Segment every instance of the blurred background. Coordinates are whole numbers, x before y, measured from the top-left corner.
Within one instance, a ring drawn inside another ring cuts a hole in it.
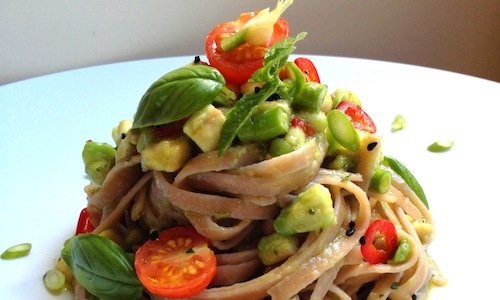
[[[0,0],[0,85],[54,72],[95,65],[142,59],[203,53],[204,36],[218,23],[235,19],[243,11],[249,11],[275,6],[276,1],[188,0],[125,1],[121,0],[53,0],[49,1],[25,0]],[[363,58],[406,63],[452,71],[500,82],[500,0],[295,0],[294,4],[285,13],[293,34],[303,31],[308,32],[308,37],[298,45],[297,53]]]

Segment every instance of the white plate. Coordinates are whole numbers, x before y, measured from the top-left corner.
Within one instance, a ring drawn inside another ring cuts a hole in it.
[[[486,299],[497,292],[495,277],[485,275],[500,267],[494,246],[498,227],[496,221],[500,200],[496,188],[500,163],[497,153],[498,119],[496,100],[500,100],[500,84],[459,74],[399,64],[365,60],[317,56],[312,58],[318,67],[321,79],[331,90],[342,87],[352,89],[362,99],[365,110],[373,117],[384,140],[383,148],[385,153],[396,157],[411,169],[425,189],[437,226],[437,237],[429,250],[449,280],[448,286],[434,290],[431,299]],[[2,209],[0,209],[0,250],[21,242],[31,242],[33,246],[30,256],[10,261],[0,260],[0,299],[68,299],[69,295],[53,296],[46,292],[42,282],[43,273],[54,265],[64,241],[72,235],[79,212],[86,204],[83,187],[86,183],[81,158],[82,146],[87,139],[112,143],[111,130],[121,119],[132,118],[140,98],[151,83],[166,72],[189,62],[193,57],[177,57],[107,65],[49,75],[0,87],[0,185]],[[438,154],[426,152],[427,145],[438,139],[451,139],[456,143],[451,151]],[[408,125],[403,131],[395,133],[390,132],[392,119],[397,114],[405,115]]]

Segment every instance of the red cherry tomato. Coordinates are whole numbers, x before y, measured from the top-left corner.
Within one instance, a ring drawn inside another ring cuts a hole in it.
[[[295,58],[294,62],[297,66],[304,74],[306,78],[307,81],[320,83],[320,79],[316,68],[312,61],[307,58],[301,57],[296,59]]]
[[[394,255],[398,245],[398,239],[396,229],[393,223],[385,219],[379,219],[372,222],[365,232],[364,238],[365,242],[361,246],[361,252],[364,258],[368,263],[373,264],[384,263]]]
[[[206,288],[216,273],[216,258],[214,253],[208,246],[208,241],[191,227],[174,227],[160,232],[158,238],[153,240],[149,240],[136,251],[134,265],[139,279],[145,288],[153,294],[160,297],[175,298],[191,297],[199,293]]]
[[[351,102],[347,101],[341,101],[336,108],[346,114],[351,121],[354,127],[361,130],[367,131],[371,133],[376,133],[376,125],[367,113],[363,111],[361,107]]]
[[[252,46],[247,43],[229,51],[225,52],[221,49],[220,44],[221,38],[228,35],[236,32],[257,13],[252,12],[242,13],[236,21],[222,23],[216,26],[207,36],[205,43],[205,51],[208,59],[211,65],[220,71],[228,83],[239,86],[246,82],[255,71],[263,65],[263,58],[266,52],[267,48],[288,36],[289,30],[288,23],[281,17],[274,26],[274,31],[272,37],[267,46]]]
[[[89,215],[87,208],[85,208],[81,210],[78,221],[76,229],[76,235],[84,233],[89,233],[93,231],[95,226],[91,223]]]

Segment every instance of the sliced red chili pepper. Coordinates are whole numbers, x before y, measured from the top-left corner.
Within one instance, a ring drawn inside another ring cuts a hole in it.
[[[87,208],[85,208],[81,210],[78,221],[76,229],[76,235],[84,233],[89,233],[93,231],[95,226],[91,223],[89,215]]]
[[[313,62],[309,59],[304,57],[301,57],[296,59],[295,58],[294,62],[297,66],[304,74],[305,76],[307,81],[320,83],[320,79],[316,68]]]
[[[354,103],[347,101],[341,101],[336,108],[346,114],[351,121],[353,125],[356,129],[367,131],[371,133],[376,133],[376,125],[370,117],[366,112],[362,110],[362,108]]]
[[[306,135],[307,136],[312,136],[315,134],[315,130],[314,127],[303,119],[299,117],[295,116],[294,116],[291,121],[291,123],[290,123],[292,127],[296,127],[302,129]]]
[[[151,132],[157,137],[162,139],[167,138],[175,138],[181,135],[183,131],[183,126],[189,118],[185,118],[171,123],[162,125],[154,126],[151,127]]]
[[[386,263],[394,254],[398,245],[398,239],[396,229],[393,223],[385,219],[379,219],[372,222],[367,229],[364,236],[364,244],[361,245],[361,252],[364,259],[371,264]]]

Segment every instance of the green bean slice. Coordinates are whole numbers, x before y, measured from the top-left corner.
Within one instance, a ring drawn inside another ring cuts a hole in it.
[[[31,243],[22,243],[10,247],[3,252],[1,256],[2,259],[12,259],[20,257],[27,256],[30,252],[32,247]]]
[[[427,149],[430,152],[438,153],[443,152],[449,151],[453,146],[454,144],[454,142],[450,140],[439,140],[441,141],[436,141],[428,146]]]

